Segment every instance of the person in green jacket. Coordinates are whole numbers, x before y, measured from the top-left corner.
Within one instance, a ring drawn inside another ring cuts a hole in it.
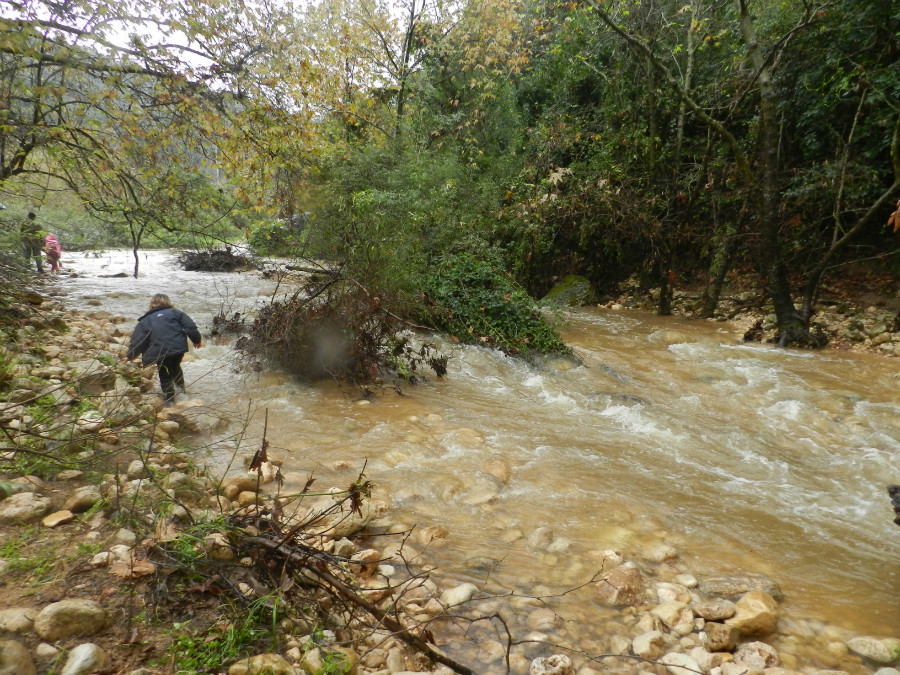
[[[38,273],[43,273],[42,257],[44,244],[43,236],[40,228],[36,222],[36,214],[33,212],[28,212],[26,218],[20,226],[20,238],[25,256],[29,261],[33,259],[35,263]]]

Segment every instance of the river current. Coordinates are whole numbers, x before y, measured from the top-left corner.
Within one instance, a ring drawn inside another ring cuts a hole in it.
[[[486,584],[485,560],[501,561],[490,569],[490,583],[509,590],[539,586],[554,590],[585,584],[598,567],[596,552],[614,547],[627,555],[668,544],[695,576],[747,571],[765,574],[780,585],[789,614],[861,634],[900,638],[900,527],[895,526],[885,485],[900,482],[900,360],[866,354],[797,351],[741,342],[737,330],[724,323],[665,318],[641,311],[586,308],[565,311],[561,333],[582,361],[577,367],[562,361],[537,368],[482,348],[462,347],[431,338],[451,354],[448,377],[382,393],[367,403],[331,384],[303,385],[280,373],[254,373],[241,369],[228,342],[211,340],[184,366],[192,396],[235,411],[236,422],[219,435],[230,438],[250,416],[245,442],[250,455],[261,439],[264,411],[268,411],[267,438],[286,471],[313,473],[319,486],[348,485],[362,466],[398,519],[412,526],[442,525],[450,532],[446,543],[430,552],[447,581]],[[283,289],[253,273],[191,273],[178,269],[167,252],[142,252],[140,279],[108,276],[132,270],[131,253],[115,251],[101,254],[68,254],[63,262],[79,276],[59,279],[68,307],[84,310],[103,310],[137,319],[154,293],[165,292],[209,334],[214,314],[251,313]],[[540,527],[550,528],[558,542],[557,553],[536,552],[527,540]],[[228,463],[228,455],[211,439],[210,463]]]

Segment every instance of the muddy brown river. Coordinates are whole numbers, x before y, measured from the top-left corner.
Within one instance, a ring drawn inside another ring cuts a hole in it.
[[[574,367],[562,360],[537,369],[485,349],[452,345],[431,337],[452,354],[447,378],[384,393],[363,405],[354,394],[330,384],[303,385],[280,373],[251,373],[241,370],[228,343],[209,341],[185,367],[191,395],[235,412],[236,422],[210,441],[209,463],[225,465],[231,439],[250,415],[244,447],[250,454],[260,441],[263,412],[268,409],[270,453],[284,460],[285,470],[312,473],[320,486],[347,485],[362,465],[399,522],[422,527],[438,524],[450,531],[446,544],[429,552],[445,583],[470,582],[511,590],[567,588],[585,583],[597,569],[596,552],[611,548],[637,555],[662,543],[675,548],[683,565],[697,576],[745,571],[763,573],[780,584],[787,613],[814,626],[831,625],[851,633],[900,638],[900,528],[894,522],[885,486],[900,479],[900,359],[853,353],[793,351],[740,342],[740,335],[727,324],[659,317],[642,311],[589,308],[566,311],[562,335],[583,362]],[[102,310],[137,318],[154,292],[165,292],[209,334],[212,316],[220,310],[253,313],[277,288],[253,273],[227,274],[188,273],[176,268],[167,252],[142,253],[141,279],[105,277],[131,268],[130,252],[111,252],[100,255],[70,254],[64,262],[80,276],[60,279],[69,307]],[[584,631],[568,628],[567,639],[590,639],[603,648],[604,611],[575,594],[558,605],[562,614],[569,603]],[[527,544],[531,533],[549,527],[559,544],[555,552],[537,551]]]

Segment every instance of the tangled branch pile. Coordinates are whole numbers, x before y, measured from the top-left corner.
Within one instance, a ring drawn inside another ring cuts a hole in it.
[[[248,269],[252,269],[256,266],[251,257],[240,253],[235,253],[231,247],[227,246],[223,249],[214,249],[202,251],[182,251],[177,257],[177,261],[185,271],[210,272],[231,272]]]
[[[338,276],[326,280],[312,279],[287,299],[273,302],[262,310],[252,326],[251,335],[240,340],[237,346],[247,354],[308,380],[330,377],[356,384],[372,382],[378,373],[394,375],[411,382],[418,381],[422,367],[427,366],[440,378],[446,373],[447,358],[439,354],[428,343],[415,348],[408,338],[399,334],[405,323],[384,307],[380,298],[371,294],[357,282]]]
[[[891,500],[893,509],[896,516],[894,520],[896,524],[900,525],[900,485],[890,485],[887,489]]]

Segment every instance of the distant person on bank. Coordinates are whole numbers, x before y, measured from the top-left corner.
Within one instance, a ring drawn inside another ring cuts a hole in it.
[[[46,254],[51,273],[57,273],[60,268],[60,262],[62,250],[61,245],[54,235],[48,233],[44,240],[44,245],[43,249]]]
[[[129,361],[141,356],[144,365],[156,364],[165,406],[174,403],[177,386],[184,394],[185,390],[184,376],[181,366],[182,357],[188,351],[187,340],[190,339],[196,349],[201,347],[201,336],[193,320],[186,313],[174,308],[168,296],[164,294],[155,294],[151,300],[149,311],[139,318],[130,340],[130,344],[124,360]]]
[[[20,224],[20,238],[25,256],[29,261],[34,260],[38,273],[43,273],[42,256],[44,244],[41,230],[36,221],[36,214],[33,212],[28,212],[26,219]]]

